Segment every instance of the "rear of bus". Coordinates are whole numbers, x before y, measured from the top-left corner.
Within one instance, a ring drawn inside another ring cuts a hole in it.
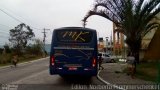
[[[67,27],[63,28],[55,29],[53,32],[51,47],[50,58],[50,74],[52,75],[56,74],[63,75],[79,75],[92,76],[96,76],[97,74],[97,35],[96,31],[91,29],[79,27]]]

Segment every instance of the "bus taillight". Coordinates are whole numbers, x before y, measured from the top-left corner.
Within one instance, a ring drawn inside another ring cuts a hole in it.
[[[93,58],[92,65],[94,68],[96,65],[96,58]]]
[[[55,63],[55,57],[53,55],[51,58],[51,65],[54,65]]]

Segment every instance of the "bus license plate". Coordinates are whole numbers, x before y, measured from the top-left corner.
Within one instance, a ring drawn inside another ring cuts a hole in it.
[[[69,67],[69,70],[77,70],[77,67]]]

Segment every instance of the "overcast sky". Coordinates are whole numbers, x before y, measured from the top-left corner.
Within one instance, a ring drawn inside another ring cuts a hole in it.
[[[47,39],[46,37],[47,43],[50,43],[53,29],[61,27],[72,26],[82,26],[82,20],[88,11],[89,10],[93,8],[93,6],[94,0],[0,0],[0,9],[4,11],[9,14],[10,16],[7,15],[4,12],[0,11],[0,45],[5,44],[3,43],[8,42],[9,32],[9,30],[14,28],[16,26],[22,22],[32,27],[33,27],[34,33],[36,34],[36,38],[40,38],[42,41],[43,37],[42,30],[43,28],[50,29],[50,31],[47,31]],[[110,37],[111,32],[112,28],[112,22],[109,21],[101,17],[97,16],[91,16],[87,21],[87,26],[85,27],[96,29],[99,34],[100,37]],[[19,20],[20,21],[17,21],[14,19],[10,17],[11,16],[15,18]]]

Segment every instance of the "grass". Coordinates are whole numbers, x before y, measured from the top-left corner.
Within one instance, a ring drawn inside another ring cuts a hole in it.
[[[0,67],[11,65],[11,63],[7,63],[5,64],[0,64]]]
[[[42,58],[42,56],[38,55],[40,56],[34,55],[26,55],[18,57],[19,61],[18,63],[21,63],[35,60]],[[6,62],[4,63],[0,63],[0,67],[11,65],[11,60],[6,60]],[[0,59],[3,58],[7,58],[7,57],[0,55]]]
[[[146,81],[151,81],[155,83],[159,83],[160,81],[160,62],[156,61],[158,62],[142,62],[139,64],[137,64],[135,77]],[[122,73],[128,73],[128,71],[127,67],[128,66],[124,67]],[[121,72],[115,71],[115,73],[119,73]],[[120,63],[124,63],[122,62],[117,62]]]
[[[136,71],[137,69],[136,74],[135,76],[138,78],[148,81],[157,82],[158,76],[158,63],[156,62],[144,62],[146,63],[141,63],[137,65],[137,68]]]
[[[26,58],[21,58],[21,61],[20,59],[18,63],[21,63],[31,61],[36,60],[42,58],[41,56],[36,56],[38,57]]]

